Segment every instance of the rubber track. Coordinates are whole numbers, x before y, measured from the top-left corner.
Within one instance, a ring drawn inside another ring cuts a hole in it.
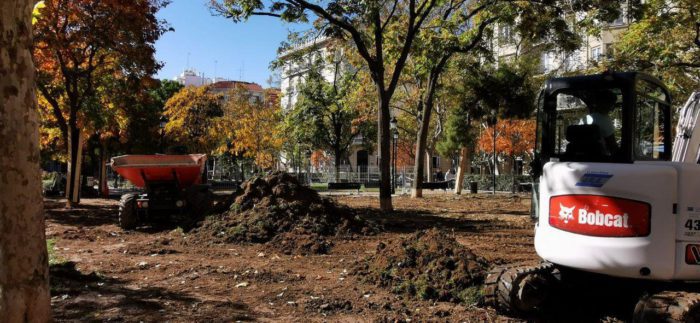
[[[521,310],[516,308],[513,302],[516,298],[517,289],[512,288],[517,285],[530,274],[538,274],[551,273],[554,269],[553,263],[543,262],[537,265],[533,266],[503,267],[497,267],[491,270],[485,281],[484,296],[484,305],[491,306],[500,312],[514,314],[524,314]]]
[[[700,322],[700,294],[696,293],[681,291],[664,291],[643,297],[636,305],[633,318],[633,322],[667,322],[671,323],[682,322]]]

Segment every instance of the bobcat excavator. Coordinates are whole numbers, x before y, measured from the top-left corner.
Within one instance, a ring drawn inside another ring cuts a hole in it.
[[[641,290],[632,318],[633,322],[700,322],[700,295],[697,282],[700,282],[700,127],[697,123],[700,115],[700,92],[694,93],[680,111],[673,148],[671,144],[672,105],[668,91],[660,81],[643,73],[607,73],[595,75],[548,79],[539,98],[537,116],[537,141],[532,169],[534,181],[531,213],[536,221],[534,244],[536,252],[544,261],[538,265],[526,266],[496,267],[489,273],[483,293],[485,303],[502,312],[519,315],[541,311],[555,298],[566,299],[567,293],[577,292],[561,287],[594,281],[591,277],[605,278],[606,286],[634,286]]]

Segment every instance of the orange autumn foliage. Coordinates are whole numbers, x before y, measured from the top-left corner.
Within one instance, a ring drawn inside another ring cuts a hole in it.
[[[499,155],[514,156],[520,156],[531,153],[535,143],[535,135],[536,125],[534,120],[522,120],[506,119],[504,120],[499,120],[496,125],[496,150]],[[493,127],[489,126],[482,131],[477,144],[478,151],[490,154],[493,152]]]

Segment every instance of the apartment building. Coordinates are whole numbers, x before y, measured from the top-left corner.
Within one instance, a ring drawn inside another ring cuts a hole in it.
[[[304,81],[305,77],[312,68],[320,68],[323,76],[329,82],[333,82],[337,69],[348,70],[354,68],[342,59],[342,54],[333,48],[331,39],[323,37],[312,37],[302,39],[280,52],[278,59],[282,62],[281,75],[281,100],[283,109],[287,111],[295,105],[299,94],[298,89]],[[363,138],[357,136],[354,140],[348,162],[342,166],[357,171],[377,168],[379,163],[378,150],[368,151],[362,147]],[[452,159],[428,154],[426,159],[425,177],[432,180],[432,175],[438,172],[446,173],[452,168],[456,168],[455,163]]]
[[[614,48],[613,44],[617,41],[622,33],[628,28],[630,21],[623,6],[623,13],[614,21],[609,23],[605,23],[599,36],[582,35],[583,41],[581,46],[578,50],[571,52],[565,52],[557,49],[547,50],[540,50],[540,72],[543,74],[552,74],[557,75],[584,70],[591,67],[598,62],[606,58],[614,55]],[[524,51],[534,50],[531,48],[525,48],[520,46],[518,37],[513,31],[512,27],[507,25],[500,25],[496,27],[496,35],[491,41],[491,46],[499,61],[507,61],[514,58],[519,55]]]

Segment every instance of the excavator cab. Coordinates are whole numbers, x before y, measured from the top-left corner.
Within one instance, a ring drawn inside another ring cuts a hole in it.
[[[594,75],[558,78],[548,80],[540,98],[537,116],[537,146],[535,151],[539,169],[535,169],[536,175],[540,173],[542,165],[549,161],[628,163],[641,160],[655,160],[666,161],[671,159],[671,103],[668,91],[660,81],[646,74],[645,73],[607,73]]]

